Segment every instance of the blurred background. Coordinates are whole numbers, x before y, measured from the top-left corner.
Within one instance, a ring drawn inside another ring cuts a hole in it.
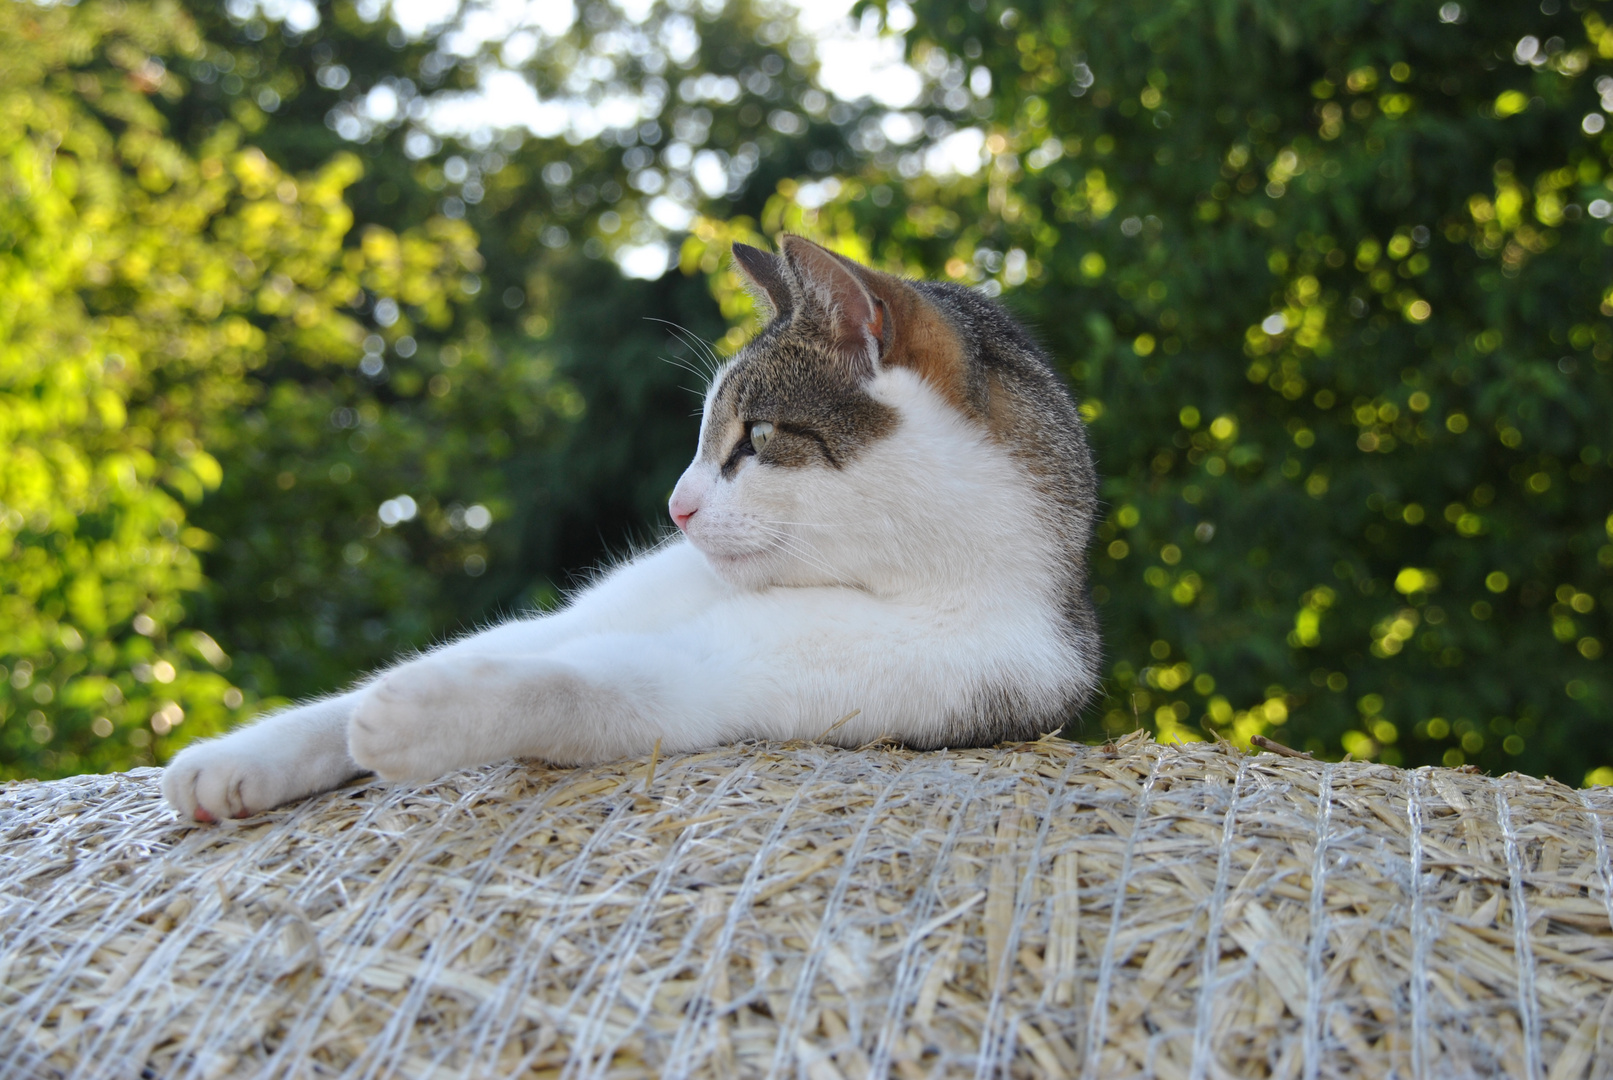
[[[46,777],[164,762],[178,747],[291,698],[328,690],[407,649],[560,599],[594,566],[665,529],[664,500],[693,449],[703,369],[753,331],[752,310],[728,272],[728,244],[800,232],[890,271],[967,282],[1005,301],[1042,339],[1079,396],[1105,480],[1092,583],[1107,642],[1105,697],[1068,735],[1094,742],[1145,726],[1164,739],[1267,736],[1321,755],[1545,773],[1573,784],[1613,781],[1613,363],[1613,13],[1606,2],[1031,0],[919,0],[798,7],[773,0],[92,0],[0,6],[0,778]]]

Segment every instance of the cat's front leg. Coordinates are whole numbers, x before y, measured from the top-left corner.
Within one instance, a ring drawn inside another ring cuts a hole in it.
[[[539,757],[556,764],[578,765],[649,752],[659,738],[668,753],[720,744],[724,735],[702,708],[672,707],[674,700],[692,696],[683,682],[703,683],[700,661],[645,635],[604,635],[576,641],[548,656],[450,653],[428,656],[399,667],[371,686],[354,712],[347,734],[354,761],[388,779],[428,779],[455,769],[517,757]]]
[[[346,728],[358,695],[346,694],[272,714],[218,738],[193,743],[181,751],[163,771],[162,786],[166,801],[183,817],[204,822],[243,817],[335,787],[365,771],[352,760],[347,749]]]
[[[453,770],[529,752],[542,718],[564,708],[574,693],[561,666],[539,657],[477,654],[468,651],[427,656],[398,667],[370,687],[353,713],[347,732],[350,753],[357,763],[388,779],[425,780]]]

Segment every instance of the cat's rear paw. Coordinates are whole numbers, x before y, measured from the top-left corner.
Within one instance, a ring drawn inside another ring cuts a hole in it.
[[[164,770],[162,784],[165,799],[182,817],[203,822],[246,817],[270,808],[296,795],[279,769],[230,737],[193,745],[183,750]]]

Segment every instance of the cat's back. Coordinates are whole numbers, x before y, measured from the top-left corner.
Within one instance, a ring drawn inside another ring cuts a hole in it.
[[[911,286],[949,324],[962,354],[952,362],[967,386],[966,405],[1024,470],[1056,549],[1050,552],[1064,638],[1084,662],[1085,676],[1063,706],[1072,720],[1091,692],[1101,645],[1097,616],[1090,599],[1086,563],[1097,507],[1097,472],[1075,400],[1045,351],[1003,305],[966,286],[944,282],[912,281]],[[1024,724],[1026,701],[1010,693],[999,700],[983,699],[978,730],[1002,732]]]

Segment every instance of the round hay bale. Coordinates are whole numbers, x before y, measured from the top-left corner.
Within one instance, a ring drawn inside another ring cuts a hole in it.
[[[0,1077],[449,1076],[996,1076],[1059,1077],[1606,1076],[1613,1067],[1613,796],[1530,778],[1244,755],[1225,745],[1158,746],[1140,735],[1103,748],[1052,741],[950,753],[769,744],[572,771],[518,763],[463,772],[426,786],[366,782],[239,823],[184,825],[159,800],[157,771],[8,785],[0,794]]]

